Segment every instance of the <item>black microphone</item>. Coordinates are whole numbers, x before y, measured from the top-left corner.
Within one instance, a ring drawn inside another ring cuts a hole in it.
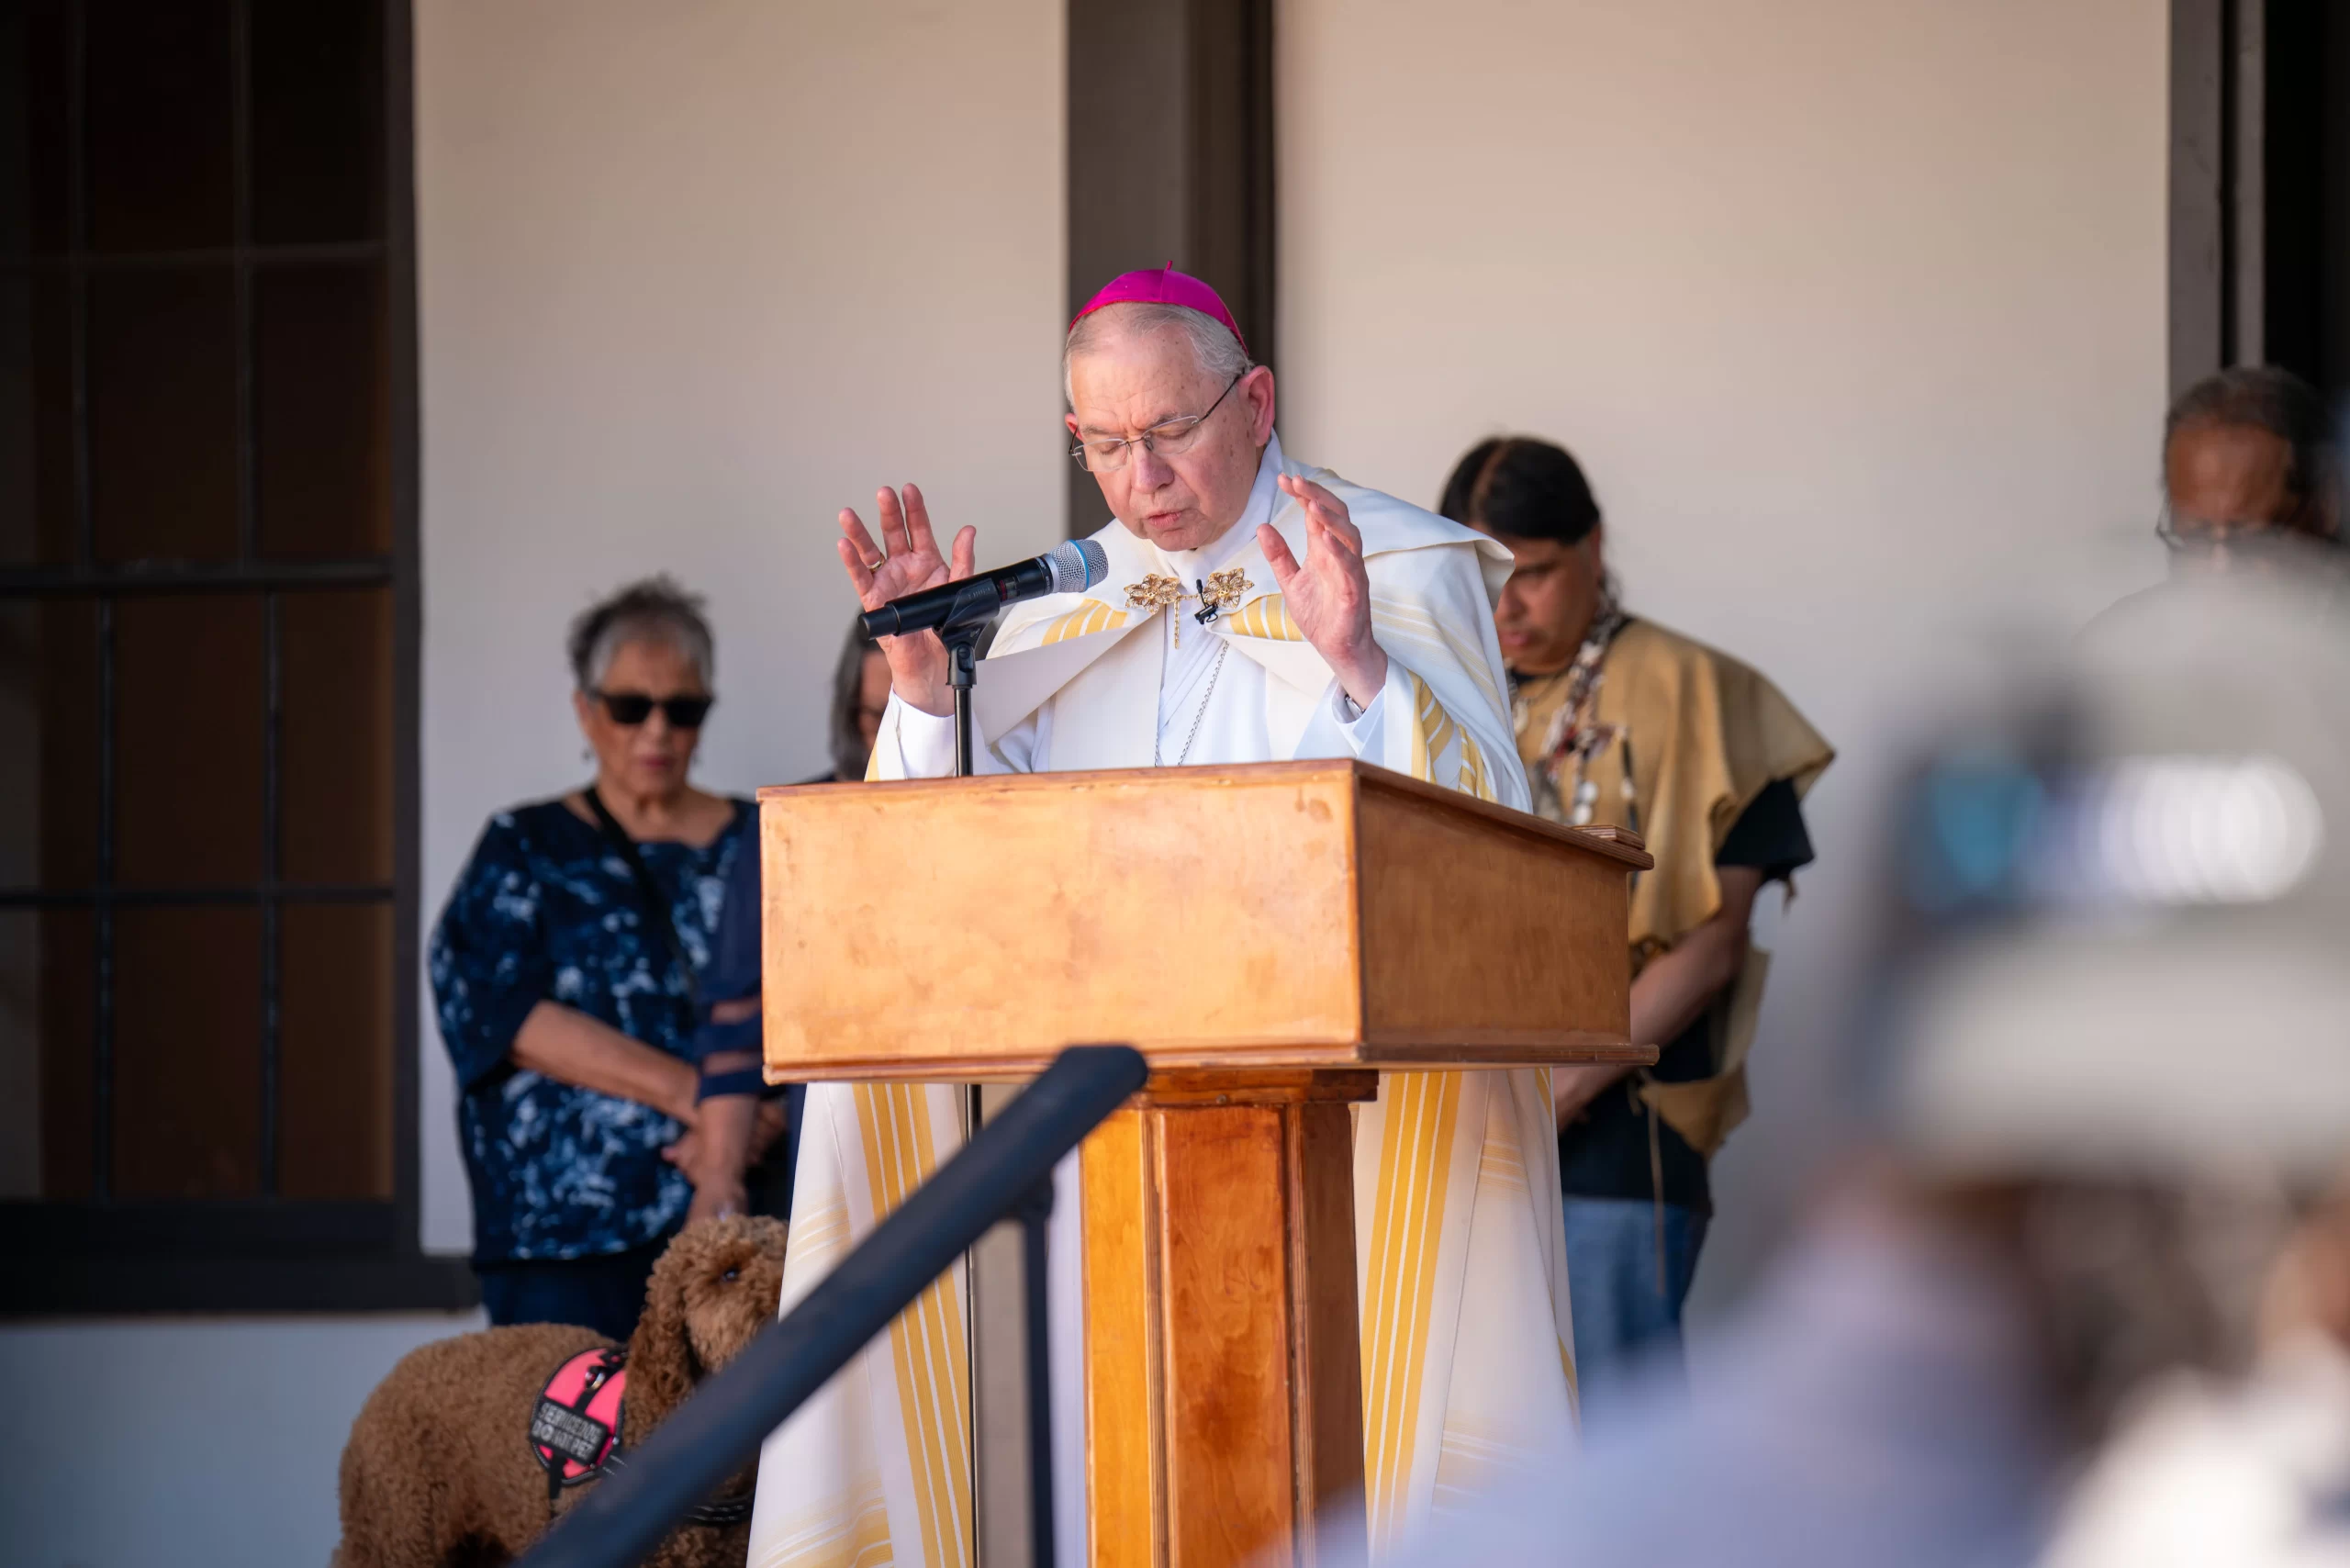
[[[1080,592],[1107,577],[1106,554],[1099,543],[1090,539],[1067,542],[1043,555],[900,598],[861,615],[866,632],[878,637],[966,627],[991,617],[1004,605],[1048,594]]]

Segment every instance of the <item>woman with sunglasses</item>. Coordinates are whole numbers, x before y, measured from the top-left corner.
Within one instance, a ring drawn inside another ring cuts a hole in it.
[[[711,699],[712,639],[697,598],[658,577],[629,587],[581,614],[569,632],[575,712],[597,772],[582,790],[497,813],[488,823],[431,938],[430,963],[442,1031],[458,1077],[460,1128],[475,1205],[475,1263],[492,1323],[567,1321],[628,1338],[655,1257],[687,1219],[744,1206],[744,1172],[761,1137],[756,1080],[755,1002],[709,1002],[706,976],[738,859],[755,854],[753,804],[695,789],[688,775]]]

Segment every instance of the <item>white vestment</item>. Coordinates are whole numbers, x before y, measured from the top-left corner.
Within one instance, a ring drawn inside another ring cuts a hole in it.
[[[1523,810],[1527,806],[1491,612],[1510,560],[1494,542],[1401,501],[1285,461],[1277,439],[1269,443],[1246,512],[1206,549],[1169,554],[1113,522],[1094,535],[1109,557],[1107,579],[1086,593],[1031,600],[1009,616],[981,669],[974,708],[980,771],[1068,770],[1352,756]],[[1547,1068],[1505,1071],[1390,1073],[1355,1120],[1356,1227],[1370,1539],[1381,1551],[1491,1483],[1499,1468],[1554,1451],[1573,1423],[1574,1382],[1554,1126]],[[888,1562],[965,1568],[973,1561],[963,1281],[958,1270],[767,1442],[753,1529],[749,1568],[872,1568]],[[955,1092],[947,1086],[811,1085],[806,1106],[782,1303],[789,1311],[959,1139]],[[1270,521],[1301,563],[1307,555],[1303,509],[1275,486],[1282,472],[1315,479],[1340,497],[1362,534],[1375,636],[1390,663],[1384,689],[1358,711],[1288,615],[1255,532]],[[952,724],[892,700],[880,729],[870,778],[934,777],[952,772]],[[1203,625],[1195,599],[1156,610],[1129,607],[1125,588],[1156,572],[1194,589],[1212,571],[1238,567],[1249,584],[1239,602]],[[1065,1185],[1052,1231],[1056,1263],[1081,1246],[1081,1226]],[[1083,1469],[1055,1464],[1058,1495],[1083,1495]],[[1056,1302],[1056,1341],[1083,1330]],[[1081,1439],[1055,1448],[1081,1458]]]

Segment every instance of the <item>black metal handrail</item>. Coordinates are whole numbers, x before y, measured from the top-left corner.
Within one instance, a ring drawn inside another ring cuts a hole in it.
[[[751,1458],[762,1441],[993,1226],[1010,1216],[1028,1219],[1031,1294],[1042,1275],[1036,1194],[1048,1191],[1053,1167],[1097,1125],[1145,1084],[1146,1058],[1127,1046],[1072,1047],[908,1198],[787,1316],[760,1333],[732,1363],[710,1379],[650,1436],[625,1468],[596,1485],[521,1562],[520,1568],[628,1568],[648,1554],[674,1527]],[[1048,1562],[1052,1520],[1046,1516],[1030,1523],[1043,1562]],[[1030,1300],[1031,1347],[1040,1345],[1041,1299]]]

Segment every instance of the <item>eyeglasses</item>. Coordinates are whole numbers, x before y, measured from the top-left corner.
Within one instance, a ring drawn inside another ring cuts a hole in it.
[[[1226,386],[1206,411],[1200,415],[1169,420],[1155,426],[1135,438],[1098,437],[1080,441],[1072,444],[1069,454],[1083,469],[1095,474],[1119,471],[1129,464],[1132,447],[1138,444],[1155,454],[1180,454],[1192,445],[1203,422],[1214,414],[1252,366],[1244,369]]]
[[[592,693],[613,722],[627,728],[644,723],[655,707],[662,711],[669,727],[676,730],[699,730],[716,700],[707,696],[675,696],[659,700],[642,693],[619,693],[598,690]]]
[[[2255,547],[2269,543],[2293,531],[2289,521],[2209,520],[2179,512],[2166,503],[2155,526],[2158,538],[2174,553],[2201,552],[2223,548]]]

